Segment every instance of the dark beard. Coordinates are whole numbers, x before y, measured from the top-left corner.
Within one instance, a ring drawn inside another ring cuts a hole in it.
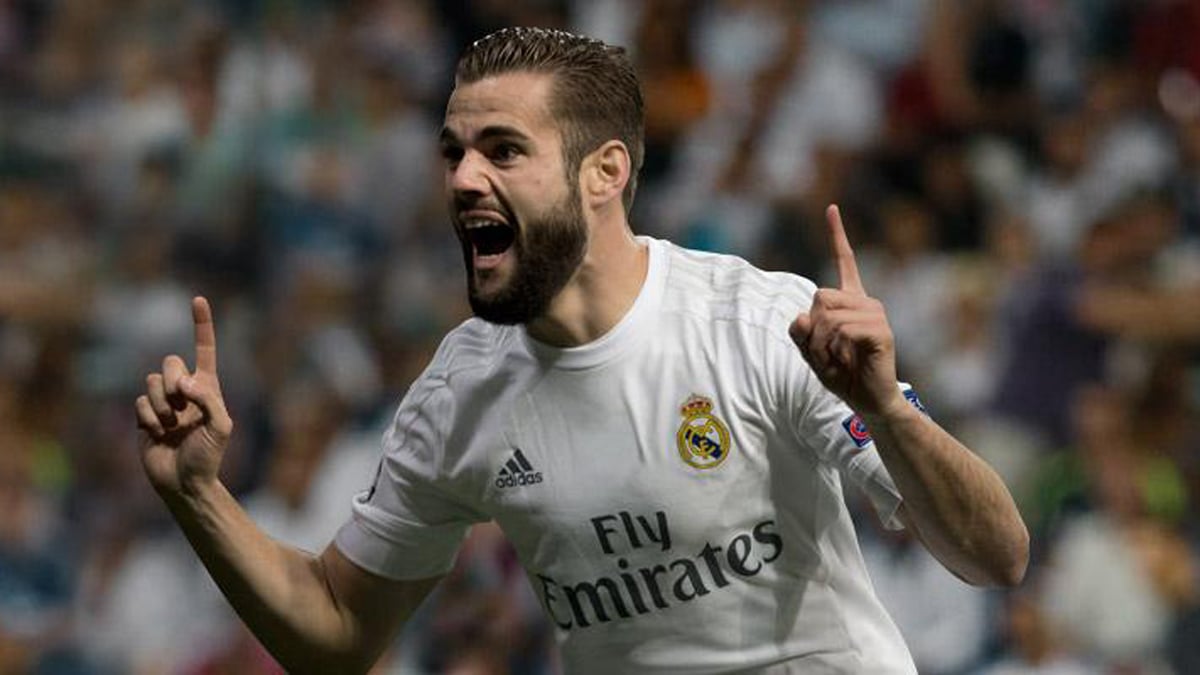
[[[587,236],[578,189],[573,189],[566,199],[536,221],[523,223],[511,247],[515,263],[512,276],[507,285],[490,297],[482,297],[476,288],[470,243],[464,244],[470,307],[476,316],[489,322],[508,325],[525,324],[545,314],[552,300],[567,283],[582,262],[586,250]]]

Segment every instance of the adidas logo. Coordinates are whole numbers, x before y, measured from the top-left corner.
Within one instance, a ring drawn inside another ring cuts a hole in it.
[[[515,449],[512,455],[501,469],[494,483],[497,488],[507,488],[537,484],[543,481],[543,474],[536,471],[520,449]]]

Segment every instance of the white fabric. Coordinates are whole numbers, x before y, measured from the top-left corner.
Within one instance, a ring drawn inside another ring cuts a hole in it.
[[[430,366],[407,394],[385,439],[385,456],[374,488],[355,499],[354,516],[340,531],[336,543],[347,556],[368,570],[394,578],[421,578],[446,572],[469,524],[494,518],[512,541],[536,591],[554,624],[568,672],[730,673],[915,673],[899,633],[872,591],[842,493],[841,475],[865,490],[883,519],[895,526],[900,497],[871,444],[856,445],[845,425],[850,409],[821,386],[786,334],[794,314],[811,305],[814,284],[793,275],[763,272],[734,257],[691,252],[660,240],[642,239],[650,249],[650,270],[642,291],[626,317],[604,337],[578,348],[556,349],[533,341],[523,329],[470,320],[448,335]],[[722,446],[720,454],[681,453],[680,434],[697,429]],[[711,401],[711,417],[682,415],[681,408],[695,394]]]

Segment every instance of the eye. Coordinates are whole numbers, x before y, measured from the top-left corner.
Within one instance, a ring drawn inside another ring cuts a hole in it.
[[[522,154],[521,148],[513,143],[503,142],[497,144],[492,150],[490,154],[492,160],[499,163],[505,163],[513,161]]]
[[[462,147],[450,145],[443,145],[441,148],[441,156],[448,166],[456,166],[461,160],[464,154]]]

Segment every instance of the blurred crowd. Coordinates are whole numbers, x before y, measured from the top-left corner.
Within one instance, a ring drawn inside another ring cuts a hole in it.
[[[1013,489],[1034,538],[1027,582],[1007,593],[968,588],[905,536],[885,531],[860,509],[861,540],[878,591],[898,622],[923,674],[1200,673],[1200,72],[1200,4],[1189,0],[347,0],[0,0],[0,672],[67,675],[277,673],[280,669],[240,626],[149,488],[139,464],[132,402],[165,353],[191,354],[190,296],[204,293],[215,309],[223,387],[237,428],[223,478],[270,535],[313,551],[324,547],[374,473],[381,428],[446,331],[467,316],[460,254],[444,214],[436,136],[457,53],[469,41],[506,24],[563,27],[627,46],[640,71],[647,101],[647,159],[632,217],[635,230],[830,282],[822,213],[828,202],[841,204],[868,290],[885,302],[896,334],[902,379],[914,383],[934,417],[992,462]],[[541,609],[502,534],[490,525],[475,528],[448,578],[377,669],[381,673],[557,673]]]

